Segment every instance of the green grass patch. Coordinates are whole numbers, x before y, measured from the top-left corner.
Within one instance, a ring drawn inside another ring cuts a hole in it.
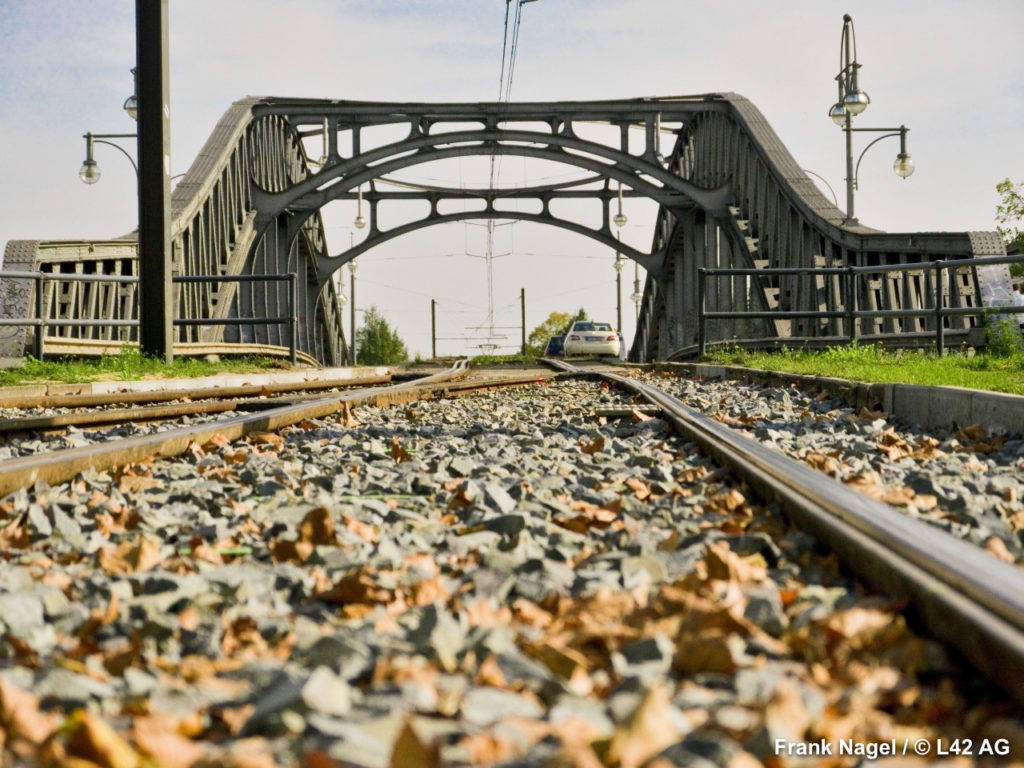
[[[508,365],[535,365],[537,361],[536,355],[518,353],[507,355],[479,355],[472,358],[470,362],[473,366]]]
[[[24,367],[0,369],[0,387],[45,382],[82,383],[101,380],[134,380],[144,378],[192,378],[227,373],[250,373],[291,367],[289,363],[279,358],[259,357],[234,358],[213,362],[198,358],[179,357],[169,364],[158,359],[141,354],[137,348],[129,348],[119,354],[87,359],[71,358],[40,361],[27,357]]]
[[[749,351],[734,346],[709,352],[700,362],[734,365],[767,370],[849,379],[859,381],[954,386],[1024,395],[1024,354],[1018,349],[1009,349],[1003,354],[953,352],[942,357],[924,350],[888,350],[876,345],[856,345],[814,350],[783,350],[776,352]]]

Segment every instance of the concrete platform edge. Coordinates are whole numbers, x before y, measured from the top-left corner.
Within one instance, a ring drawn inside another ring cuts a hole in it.
[[[710,379],[745,380],[775,386],[795,384],[801,389],[817,388],[842,399],[852,406],[878,410],[921,427],[957,427],[977,424],[988,430],[1004,431],[1011,434],[1024,434],[1024,396],[956,387],[885,383],[873,383],[722,365],[691,363],[656,363],[655,367]]]

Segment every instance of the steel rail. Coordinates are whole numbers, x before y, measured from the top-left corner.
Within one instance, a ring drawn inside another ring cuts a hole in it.
[[[359,378],[301,382],[250,384],[220,387],[209,387],[193,390],[176,389],[135,392],[116,392],[43,396],[37,395],[6,395],[0,389],[0,407],[10,408],[25,407],[90,407],[123,403],[157,403],[188,398],[192,400],[235,398],[322,389],[363,387],[371,385],[389,383],[391,376],[372,376]]]
[[[410,382],[331,395],[308,403],[292,404],[254,414],[247,414],[204,424],[169,430],[152,434],[62,450],[0,462],[0,496],[42,481],[51,485],[67,481],[86,469],[105,471],[153,457],[171,457],[182,454],[194,443],[203,444],[218,435],[233,441],[253,432],[271,432],[307,419],[323,418],[357,404],[394,402],[468,374],[468,360],[462,359],[442,372]]]
[[[913,614],[933,636],[954,648],[992,681],[1003,688],[1020,703],[1024,703],[1024,582],[1019,569],[941,531],[852,490],[837,481],[695,411],[680,400],[655,387],[617,374],[581,369],[559,360],[544,360],[554,368],[577,375],[595,375],[635,393],[661,408],[666,418],[680,434],[723,463],[769,499],[777,501],[793,522],[826,543],[855,575],[879,590],[908,597]]]

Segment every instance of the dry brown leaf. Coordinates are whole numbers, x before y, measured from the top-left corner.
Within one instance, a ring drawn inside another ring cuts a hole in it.
[[[284,540],[278,539],[273,542],[270,547],[272,558],[275,563],[290,562],[305,563],[313,553],[314,545],[308,542],[299,540]]]
[[[412,604],[420,606],[425,605],[439,601],[446,601],[450,596],[450,592],[445,586],[440,577],[433,577],[414,583],[411,587]]]
[[[78,709],[69,716],[61,729],[67,734],[65,747],[69,756],[85,759],[103,768],[137,768],[142,764],[142,760],[135,750],[104,721],[86,710]]]
[[[342,521],[346,528],[354,533],[360,538],[369,543],[377,543],[377,534],[372,526],[355,518],[343,514]]]
[[[216,433],[206,442],[202,444],[202,449],[208,453],[214,453],[224,446],[229,444],[232,442],[227,437],[220,433]]]
[[[991,536],[985,543],[985,548],[988,552],[1004,562],[1014,563],[1015,559],[1008,549],[1005,543],[998,536]]]
[[[638,500],[643,501],[650,497],[652,492],[649,485],[635,478],[628,478],[625,485],[631,489]]]
[[[4,677],[0,677],[0,744],[3,740],[3,734],[6,733],[8,740],[22,739],[34,744],[40,744],[52,733],[57,724],[56,715],[40,712],[37,698],[31,693],[15,686]]]
[[[904,486],[884,492],[879,499],[888,504],[895,506],[907,506],[915,502],[916,492],[910,487]]]
[[[496,608],[491,598],[481,598],[475,602],[465,605],[463,609],[465,613],[469,627],[481,626],[486,627],[511,624],[512,614],[508,606],[503,604]]]
[[[483,686],[488,686],[501,689],[507,688],[507,681],[494,655],[490,654],[480,665],[474,679],[474,685]]]
[[[893,428],[888,428],[879,436],[878,443],[879,451],[885,454],[889,460],[894,461],[904,457],[912,455],[914,451],[911,447],[903,438],[896,434]]]
[[[343,425],[347,428],[354,428],[359,426],[359,422],[354,417],[349,403],[345,402],[343,405]]]
[[[271,432],[256,432],[250,434],[247,439],[253,444],[267,446],[274,450],[280,449],[283,445],[285,441],[281,435]]]
[[[803,457],[804,462],[814,469],[834,477],[839,472],[840,464],[833,458],[824,454],[818,453],[810,453]]]
[[[703,507],[706,512],[721,513],[731,513],[743,506],[746,502],[745,496],[739,491],[734,488],[721,491],[704,502]]]
[[[801,741],[812,720],[803,702],[803,698],[796,684],[788,678],[781,678],[777,683],[775,691],[764,712],[764,724],[773,735],[781,734],[793,742]]]
[[[310,511],[305,515],[298,528],[300,540],[315,545],[337,545],[337,537],[334,522],[327,508],[319,507]]]
[[[653,417],[649,415],[645,414],[637,408],[631,408],[631,418],[633,422],[640,423],[648,421],[652,419]]]
[[[23,513],[14,519],[7,525],[0,529],[0,550],[9,549],[24,549],[30,547],[31,541],[27,528],[27,513]]]
[[[638,768],[653,756],[677,741],[679,737],[672,714],[669,694],[663,686],[658,685],[650,689],[637,707],[616,729],[609,744],[605,762],[609,765],[619,765],[623,768]]]
[[[403,446],[399,438],[396,435],[392,440],[390,452],[391,457],[399,464],[410,459],[411,455]]]
[[[605,440],[603,436],[601,436],[589,441],[581,440],[580,444],[580,448],[583,454],[592,455],[601,452],[605,446]]]
[[[180,722],[178,718],[171,715],[161,713],[157,715],[150,715],[134,718],[131,734],[132,739],[141,751],[158,760],[162,768],[188,768],[205,755],[205,750],[202,746],[185,737],[179,730]]]
[[[719,631],[710,631],[696,636],[684,635],[677,639],[675,656],[673,662],[673,669],[684,675],[689,675],[707,672],[730,674],[735,673],[738,667],[731,651],[725,641],[727,636]]]
[[[160,564],[163,560],[158,543],[144,536],[135,541],[126,541],[115,547],[105,547],[99,550],[97,557],[99,566],[108,573],[121,575],[149,570]]]
[[[494,734],[486,733],[466,735],[458,742],[468,754],[470,765],[494,765],[506,762],[520,755],[521,751],[517,744],[511,740]]]
[[[767,577],[767,568],[750,558],[745,558],[731,551],[727,541],[719,540],[709,546],[705,558],[709,578],[744,583],[754,581],[764,581]]]

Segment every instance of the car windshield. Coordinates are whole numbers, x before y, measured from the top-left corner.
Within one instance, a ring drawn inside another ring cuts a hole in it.
[[[609,323],[578,321],[573,326],[572,330],[576,332],[582,332],[605,331],[609,332],[613,329]]]

